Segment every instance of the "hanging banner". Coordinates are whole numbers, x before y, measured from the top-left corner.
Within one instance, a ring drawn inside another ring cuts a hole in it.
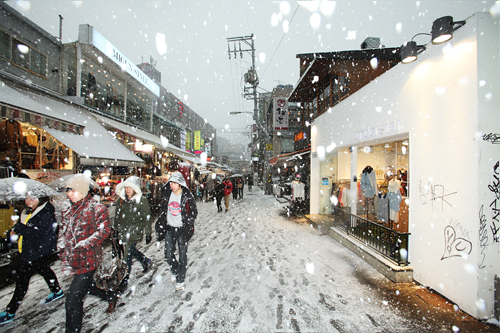
[[[190,131],[186,131],[185,144],[185,150],[189,152],[191,151],[191,133]]]
[[[286,98],[282,97],[276,97],[278,98],[274,98],[273,104],[274,120],[274,128],[277,130],[287,130],[288,128],[289,119],[288,110],[288,103]]]
[[[201,141],[201,132],[199,130],[195,130],[194,133],[194,150],[196,151],[198,151],[202,148],[200,147]]]

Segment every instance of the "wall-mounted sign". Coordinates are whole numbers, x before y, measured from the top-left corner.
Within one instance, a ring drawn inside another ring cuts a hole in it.
[[[158,97],[160,96],[160,87],[143,72],[111,43],[100,33],[95,28],[88,25],[80,25],[80,29],[79,34],[91,34],[91,36],[81,36],[80,41],[87,40],[105,55],[119,66],[124,71],[128,73]]]
[[[329,185],[329,181],[328,177],[323,177],[322,180],[322,185]]]
[[[209,157],[211,154],[211,143],[209,142],[207,142],[205,146],[205,151]]]
[[[305,137],[305,132],[302,131],[302,132],[297,133],[295,136],[295,141],[299,141],[304,139],[306,136]]]
[[[395,120],[393,121],[389,121],[385,123],[373,126],[368,126],[363,130],[356,133],[355,136],[357,141],[365,141],[376,137],[383,136],[390,134],[393,134],[399,130],[399,121]]]
[[[287,130],[289,125],[288,104],[287,99],[282,97],[276,97],[278,98],[274,98],[273,104],[274,116],[274,128],[280,130]]]
[[[272,151],[273,149],[273,144],[266,144],[266,150],[268,151]]]
[[[196,151],[200,151],[201,147],[201,132],[199,130],[195,130],[194,133],[194,150]]]

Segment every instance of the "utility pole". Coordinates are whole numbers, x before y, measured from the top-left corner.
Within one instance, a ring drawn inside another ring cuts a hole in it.
[[[238,52],[241,58],[243,58],[243,52],[251,53],[252,61],[252,65],[248,72],[244,74],[245,85],[249,83],[250,87],[244,86],[244,97],[248,99],[253,99],[254,102],[253,119],[256,123],[259,130],[259,137],[258,148],[260,161],[258,163],[262,166],[264,155],[265,142],[270,139],[266,129],[263,125],[259,116],[257,91],[257,87],[259,83],[259,78],[258,78],[255,66],[255,56],[254,37],[253,33],[249,36],[232,37],[227,38],[228,46],[228,55],[230,60],[233,54],[236,59]],[[255,145],[254,140],[251,142]],[[243,48],[241,47],[243,42]]]
[[[244,74],[245,84],[250,84],[250,87],[244,86],[244,97],[248,99],[254,99],[254,115],[253,117],[254,121],[258,122],[258,107],[257,88],[259,81],[255,67],[255,57],[254,36],[252,33],[250,36],[246,36],[234,37],[227,38],[228,44],[228,54],[230,60],[233,54],[236,59],[238,52],[241,58],[243,58],[243,52],[247,52],[251,54],[252,61],[252,65],[248,72]],[[242,49],[242,43],[246,44],[247,49]],[[233,47],[233,50],[231,50],[231,43]],[[236,48],[238,43],[238,49]]]

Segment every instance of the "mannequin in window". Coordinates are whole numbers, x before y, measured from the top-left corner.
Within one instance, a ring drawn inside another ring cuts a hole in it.
[[[399,223],[399,209],[402,198],[400,191],[400,182],[397,178],[393,171],[394,170],[389,170],[387,174],[389,178],[388,188],[389,208],[389,221],[391,229],[394,225],[394,223]]]
[[[374,197],[377,193],[377,189],[376,176],[375,170],[370,166],[366,166],[363,170],[362,175],[361,173],[360,187],[362,194],[365,199],[365,204],[367,215],[367,219],[368,217],[369,209],[369,205],[374,205]]]

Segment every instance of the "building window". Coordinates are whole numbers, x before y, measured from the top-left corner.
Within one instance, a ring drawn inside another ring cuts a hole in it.
[[[37,74],[46,77],[47,75],[47,58],[45,55],[34,49],[31,49],[31,70]]]
[[[12,48],[12,62],[13,62],[18,65],[27,69],[29,69],[29,52],[30,50],[28,46],[21,42],[15,39],[13,39]]]
[[[11,36],[2,31],[0,31],[0,56],[2,56],[10,60],[11,46]]]
[[[2,31],[0,31],[0,56],[4,57],[13,63],[43,77],[47,77],[47,56],[34,48],[29,46],[17,39]]]

